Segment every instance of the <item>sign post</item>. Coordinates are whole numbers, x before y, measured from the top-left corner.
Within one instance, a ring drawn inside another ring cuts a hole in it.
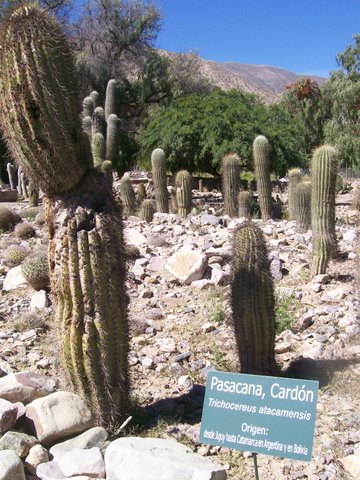
[[[260,453],[310,462],[312,450],[318,388],[318,382],[277,377],[219,372],[213,370],[208,375],[200,432],[200,442],[240,450],[247,450],[255,452],[254,463],[255,471],[257,475],[256,453]]]

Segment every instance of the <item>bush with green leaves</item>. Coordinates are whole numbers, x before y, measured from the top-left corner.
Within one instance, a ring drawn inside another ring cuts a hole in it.
[[[48,259],[46,251],[41,251],[30,255],[26,258],[22,264],[22,272],[29,285],[36,290],[48,290],[50,283],[49,274]]]
[[[19,215],[13,211],[3,206],[0,206],[0,230],[7,231],[12,231],[16,224],[17,224],[22,221]]]
[[[29,223],[25,222],[21,222],[23,223],[20,223],[15,226],[14,233],[16,237],[22,240],[25,240],[34,237],[36,234],[34,227]]]

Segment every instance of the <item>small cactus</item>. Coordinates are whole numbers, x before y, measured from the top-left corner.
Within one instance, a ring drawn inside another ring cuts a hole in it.
[[[92,116],[92,126],[91,135],[92,137],[96,135],[97,133],[101,133],[105,138],[106,130],[106,125],[104,109],[101,107],[97,107],[94,111],[94,112]]]
[[[140,204],[141,205],[144,200],[145,200],[147,195],[146,190],[144,183],[139,183],[137,187],[137,193],[136,191],[138,204]]]
[[[300,231],[305,232],[311,229],[311,182],[300,182],[294,189],[293,195],[294,207],[294,215],[297,225],[297,227]]]
[[[13,165],[9,162],[7,164],[7,171],[9,179],[10,187],[13,191],[16,187],[16,183],[15,170]]]
[[[92,152],[94,164],[95,168],[96,167],[101,165],[105,158],[105,141],[104,136],[100,133],[96,133],[92,138]]]
[[[82,120],[82,125],[84,132],[88,135],[90,143],[92,140],[92,118],[89,116],[84,116]]]
[[[30,179],[28,186],[29,202],[29,206],[34,207],[38,206],[39,200],[39,191],[38,189],[32,181]]]
[[[238,213],[240,218],[245,218],[249,220],[251,217],[252,196],[249,191],[240,191],[238,195]]]
[[[30,285],[36,290],[45,290],[49,288],[50,281],[49,276],[49,272],[48,261],[46,252],[40,252],[28,256],[22,264],[22,272],[25,278]]]
[[[12,231],[16,224],[17,224],[22,221],[19,215],[6,207],[0,206],[0,230],[7,231]]]
[[[23,246],[21,245],[11,245],[5,250],[4,255],[4,256],[6,263],[10,266],[15,266],[20,265],[25,258],[29,255],[29,250]]]
[[[152,200],[146,199],[144,199],[141,205],[140,218],[148,223],[152,221],[155,211],[154,206]]]
[[[31,224],[26,222],[21,222],[23,223],[20,223],[15,226],[14,233],[16,237],[22,240],[28,239],[35,236],[35,230]]]
[[[157,212],[168,213],[169,209],[168,200],[167,181],[166,168],[166,159],[165,154],[163,150],[158,148],[153,151],[151,156],[152,172],[154,187],[156,203]]]
[[[301,176],[300,169],[296,168],[289,170],[288,175],[289,180],[288,187],[288,218],[291,222],[292,221],[296,220],[296,203],[294,195],[294,192],[296,187],[301,181]]]
[[[105,119],[107,123],[109,115],[113,114],[117,114],[117,87],[116,82],[114,79],[110,79],[107,85],[105,101]]]
[[[171,213],[176,214],[178,213],[177,193],[177,188],[172,186],[168,188],[170,188],[171,204]]]
[[[251,222],[245,222],[235,231],[233,239],[233,254],[231,278],[231,302],[236,341],[240,362],[240,373],[268,375],[277,375],[279,370],[276,364],[274,351],[275,341],[275,303],[273,282],[270,271],[267,248],[262,231]]]
[[[94,90],[90,93],[90,97],[92,98],[94,106],[94,109],[99,106],[100,96],[98,92]]]
[[[192,190],[191,186],[192,180],[190,173],[185,170],[182,170],[177,173],[175,180],[175,183],[177,188],[176,193],[178,210],[178,214],[180,218],[184,218],[190,213],[192,204]]]
[[[128,175],[124,175],[121,179],[119,185],[121,201],[123,205],[124,209],[126,215],[131,216],[129,215],[134,215],[136,208],[136,200],[135,193],[132,186],[130,178]]]
[[[231,217],[236,217],[238,212],[237,203],[238,199],[238,195],[240,184],[240,170],[241,166],[240,159],[237,154],[229,154],[223,158],[222,163],[223,194],[224,198],[224,211],[225,215],[229,215]]]
[[[269,143],[266,137],[262,135],[260,135],[255,138],[253,145],[254,163],[258,194],[261,213],[262,220],[266,221],[271,218],[271,205],[272,201],[271,190],[270,169],[269,148]]]
[[[326,269],[331,256],[335,256],[337,248],[335,229],[335,195],[337,168],[338,160],[336,150],[332,146],[324,145],[315,150],[312,158],[311,169],[311,182],[312,186],[311,205],[311,222],[313,237],[313,250],[312,273],[314,275],[326,273]]]
[[[119,138],[119,120],[116,114],[110,114],[107,119],[106,145],[106,152],[105,157],[107,160],[114,161],[118,155],[119,143],[118,144]]]
[[[84,98],[83,103],[83,111],[82,113],[83,117],[91,116],[93,114],[94,110],[94,101],[92,97],[90,96],[88,96]]]

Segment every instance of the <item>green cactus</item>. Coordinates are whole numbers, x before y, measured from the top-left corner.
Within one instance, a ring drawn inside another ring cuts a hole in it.
[[[155,211],[154,206],[152,200],[146,199],[144,199],[141,205],[140,218],[148,223],[152,221]]]
[[[0,205],[0,230],[7,231],[11,231],[21,220],[20,216],[15,212],[5,207]]]
[[[92,98],[94,106],[94,109],[98,107],[99,105],[100,100],[100,96],[98,92],[94,90],[90,93],[90,97]]]
[[[129,385],[128,364],[128,336],[125,255],[121,210],[117,205],[107,178],[100,169],[94,169],[88,136],[81,130],[80,113],[81,107],[78,101],[74,63],[65,36],[54,19],[34,4],[18,7],[7,21],[1,33],[0,66],[0,123],[11,152],[31,180],[36,182],[45,194],[44,203],[49,240],[48,262],[44,256],[43,264],[50,265],[51,289],[56,312],[55,324],[59,326],[61,359],[74,389],[88,401],[99,422],[109,427],[119,424],[127,417]]]
[[[262,231],[251,222],[245,222],[235,231],[233,239],[233,254],[231,278],[231,300],[233,320],[241,373],[268,375],[279,375],[279,370],[275,360],[274,346],[275,342],[275,305],[273,281],[271,275],[266,244]]]
[[[238,195],[240,184],[240,174],[241,164],[240,159],[237,155],[233,153],[228,155],[223,158],[222,163],[222,176],[223,186],[224,208],[224,214],[232,217],[236,217],[238,212],[237,204],[238,200]]]
[[[113,168],[112,163],[110,160],[106,160],[102,162],[100,166],[100,171],[104,174],[108,181],[110,186],[112,186],[113,178]]]
[[[93,98],[90,96],[88,96],[84,98],[83,103],[83,114],[82,112],[83,117],[92,116],[95,107]]]
[[[136,191],[137,197],[137,201],[140,206],[144,200],[145,200],[147,195],[146,190],[144,183],[139,183],[137,187],[137,193]]]
[[[129,176],[125,175],[121,178],[119,186],[121,201],[123,205],[125,214],[129,216],[135,214],[136,208],[136,198],[134,190]]]
[[[95,167],[101,166],[101,165],[105,158],[105,147],[106,149],[104,136],[100,133],[96,133],[92,138],[92,152],[94,164]]]
[[[152,170],[152,174],[154,185],[156,204],[156,208],[158,212],[168,213],[169,209],[168,193],[167,188],[166,163],[166,159],[165,154],[163,150],[158,148],[153,151],[151,157]]]
[[[21,245],[11,245],[5,250],[4,255],[5,260],[8,265],[13,267],[14,266],[20,265],[23,261],[29,254],[29,250],[23,246]]]
[[[176,187],[171,186],[170,188],[171,204],[171,213],[176,214],[178,213],[177,193],[177,191]]]
[[[93,115],[92,116],[92,137],[98,133],[101,133],[105,138],[106,132],[106,125],[104,109],[101,107],[97,107],[94,111]]]
[[[116,114],[110,114],[107,119],[106,145],[106,152],[105,157],[107,160],[114,161],[118,155],[119,143],[118,144],[119,138],[119,120]]]
[[[9,162],[7,164],[7,171],[9,179],[10,187],[13,191],[16,187],[15,170],[13,165]]]
[[[85,116],[82,120],[82,126],[84,131],[88,136],[90,143],[92,140],[92,118],[89,116]]]
[[[238,216],[241,218],[251,219],[252,194],[248,191],[240,191],[238,195]]]
[[[28,283],[36,290],[45,290],[49,288],[50,280],[49,275],[49,271],[48,260],[46,252],[39,252],[28,256],[24,261],[21,268],[24,276]]]
[[[39,191],[38,189],[32,181],[30,179],[28,186],[29,202],[29,206],[34,207],[38,206],[39,200]]]
[[[311,169],[311,182],[312,186],[311,205],[311,222],[313,237],[313,248],[312,275],[324,274],[331,256],[336,256],[337,246],[335,228],[335,193],[338,162],[336,150],[332,146],[324,145],[315,150],[312,158]]]
[[[25,222],[20,222],[22,223],[17,224],[14,229],[14,233],[16,237],[22,240],[28,239],[35,236],[36,234],[34,227],[29,223]]]
[[[296,168],[289,170],[288,175],[289,180],[288,187],[288,220],[292,221],[296,220],[296,203],[294,193],[296,187],[301,181],[301,174],[300,169]]]
[[[114,79],[110,79],[107,85],[105,101],[105,119],[107,123],[109,115],[113,114],[117,114],[117,87],[116,82]]]
[[[260,135],[255,138],[253,145],[254,163],[258,194],[261,213],[262,220],[266,221],[271,218],[271,202],[272,204],[270,173],[269,143],[266,137],[262,135]]]
[[[297,227],[300,231],[305,232],[311,229],[311,182],[300,182],[294,189],[293,193],[294,209],[294,215],[297,225]]]
[[[178,215],[180,218],[184,218],[190,213],[192,204],[192,178],[189,172],[185,170],[180,170],[176,175],[175,181],[176,187],[176,194],[178,210]]]

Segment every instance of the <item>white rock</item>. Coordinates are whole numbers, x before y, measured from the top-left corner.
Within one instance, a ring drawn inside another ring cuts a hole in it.
[[[178,380],[178,385],[179,385],[186,388],[190,388],[193,384],[193,383],[189,375],[182,375],[184,376],[180,376]]]
[[[37,438],[46,445],[62,438],[79,433],[93,426],[93,422],[91,413],[86,404],[79,396],[71,392],[59,391],[33,401],[26,408],[26,417],[33,421]]]
[[[194,251],[182,250],[173,254],[168,260],[165,266],[166,270],[176,278],[183,284],[191,284],[193,281],[202,279],[204,273],[207,267],[207,258],[204,254]]]
[[[0,452],[0,480],[25,480],[25,475],[23,465],[21,460],[16,453],[11,450],[4,450]]]
[[[90,429],[75,437],[55,445],[50,449],[50,453],[56,460],[66,453],[76,448],[79,449],[89,449],[95,447],[101,448],[108,437],[107,431],[102,427],[94,427]]]
[[[348,231],[343,234],[343,240],[348,243],[352,244],[356,239],[357,235],[356,229],[355,228]]]
[[[112,442],[105,451],[106,477],[109,480],[156,480],[160,479],[173,480],[226,480],[226,472],[224,468],[212,462],[198,454],[194,454],[189,448],[172,440],[149,438],[126,437],[128,438],[120,438]]]
[[[45,463],[49,461],[49,456],[48,451],[41,445],[40,444],[33,446],[30,450],[28,455],[25,459],[25,466],[26,468],[30,473],[35,475],[36,473],[37,466],[42,463]]]
[[[18,410],[16,405],[4,399],[0,398],[0,434],[6,431],[14,425],[17,419],[17,414]]]
[[[25,287],[28,285],[26,280],[22,272],[21,265],[20,264],[19,266],[12,268],[8,271],[4,280],[3,287],[3,291],[8,291],[15,290],[19,288]]]
[[[64,473],[66,477],[73,477],[77,475],[86,475],[92,478],[100,478],[105,476],[105,466],[102,454],[98,447],[94,447],[89,449],[75,449],[64,454],[61,458],[57,460],[60,470]]]
[[[192,286],[200,290],[201,290],[213,284],[210,280],[206,279],[200,279],[202,280],[197,280],[192,282],[191,285]]]
[[[230,281],[230,275],[226,273],[222,270],[216,268],[212,268],[211,278],[211,282],[215,284],[216,285],[225,285],[229,283]]]
[[[49,304],[47,295],[45,291],[44,290],[40,290],[33,294],[31,299],[30,302],[30,309],[32,312],[36,312],[36,310],[40,310],[46,308]]]
[[[35,372],[26,372],[13,373],[0,378],[0,397],[12,402],[21,402],[25,404],[30,402],[36,399],[47,395],[55,391],[55,380]]]
[[[147,240],[145,236],[135,228],[126,228],[124,234],[125,239],[127,243],[134,245],[138,247],[139,247],[147,243]]]
[[[354,479],[358,478],[359,480],[360,476],[360,453],[353,455],[349,455],[345,457],[340,459],[341,462],[344,466],[345,470],[351,474]]]

